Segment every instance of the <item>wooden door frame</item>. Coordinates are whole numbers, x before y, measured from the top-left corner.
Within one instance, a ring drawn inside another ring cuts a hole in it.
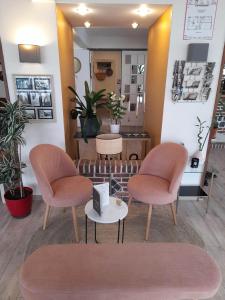
[[[5,90],[6,96],[6,98],[9,102],[10,100],[8,85],[6,74],[5,64],[4,62],[4,58],[2,46],[1,39],[0,40],[0,61],[2,66],[3,76]]]
[[[212,123],[216,115],[218,103],[219,102],[221,85],[221,80],[225,63],[225,46],[224,44],[223,54],[221,62],[220,72],[217,86],[217,90],[216,95],[214,107],[212,121]],[[209,140],[208,141],[206,157],[205,162],[203,175],[201,181],[202,187],[204,184],[205,176],[207,169],[208,165],[209,155],[212,145],[211,141],[213,132],[212,128],[211,128],[209,136]]]

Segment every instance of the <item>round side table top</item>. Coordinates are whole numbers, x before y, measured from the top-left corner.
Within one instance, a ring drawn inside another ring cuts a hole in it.
[[[122,220],[127,216],[128,212],[128,208],[127,204],[123,201],[119,199],[122,202],[119,206],[117,203],[118,198],[112,197],[110,197],[110,204],[108,205],[103,207],[101,216],[94,210],[93,205],[93,200],[88,201],[86,205],[85,206],[85,213],[88,217],[91,220],[97,223],[101,223],[106,224],[118,222],[120,220]]]

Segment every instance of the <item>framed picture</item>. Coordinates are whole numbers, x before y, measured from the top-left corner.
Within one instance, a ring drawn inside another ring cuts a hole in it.
[[[26,109],[26,111],[25,111],[28,117],[28,119],[36,119],[36,113],[35,109]]]
[[[40,107],[41,105],[40,98],[40,94],[35,92],[31,92],[29,93],[30,101],[31,106],[36,107]]]
[[[27,106],[30,106],[31,105],[31,101],[30,96],[28,92],[21,92],[17,93],[17,99],[23,104]]]
[[[53,119],[53,110],[51,109],[38,109],[38,119]]]
[[[32,78],[30,77],[23,77],[19,78],[16,78],[16,89],[19,90],[32,90],[33,88]]]
[[[52,105],[51,93],[47,92],[44,92],[40,94],[41,100],[41,106],[46,107],[51,107]]]
[[[21,103],[27,107],[27,112],[29,115],[29,119],[35,122],[39,122],[50,121],[54,120],[55,116],[54,112],[55,108],[53,84],[53,79],[51,75],[32,75],[14,75],[14,79],[15,91],[17,98]]]
[[[41,78],[36,77],[35,79],[34,77],[34,89],[37,90],[49,90],[51,89],[50,80],[49,78],[39,77]]]

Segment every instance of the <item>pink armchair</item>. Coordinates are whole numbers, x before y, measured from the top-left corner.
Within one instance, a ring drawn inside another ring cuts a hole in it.
[[[145,238],[147,240],[148,240],[150,224],[151,220],[152,208],[153,205],[163,205],[170,204],[174,222],[176,225],[176,214],[174,205],[174,201],[177,199],[177,195],[183,172],[187,162],[188,155],[186,149],[181,145],[173,143],[163,143],[151,150],[144,160],[142,164],[138,175],[132,176],[128,183],[128,190],[130,195],[129,202],[129,206],[133,198],[149,205]]]
[[[75,234],[76,241],[79,242],[79,237],[76,213],[76,206],[80,205],[86,202],[91,198],[93,186],[91,181],[89,179],[79,175],[71,158],[60,148],[49,144],[42,144],[33,148],[30,153],[30,159],[43,199],[47,204],[44,219],[43,230],[45,230],[50,210],[50,207],[72,207],[72,212]]]

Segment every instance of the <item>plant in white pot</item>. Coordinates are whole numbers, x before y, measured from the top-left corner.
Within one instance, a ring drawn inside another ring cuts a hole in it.
[[[125,96],[123,95],[120,96],[115,94],[115,93],[112,92],[108,94],[108,101],[106,106],[110,111],[111,116],[111,120],[110,129],[111,133],[119,133],[120,131],[120,121],[126,113],[127,108],[126,107],[124,104]]]
[[[21,160],[21,149],[25,142],[23,135],[26,123],[28,123],[28,117],[26,114],[26,107],[18,101],[12,103],[8,101],[1,101],[0,104],[0,184],[3,184],[6,191],[4,195],[7,207],[13,217],[21,218],[30,214],[32,202],[32,194],[33,192],[31,188],[23,186],[22,175],[22,170],[26,166]]]

